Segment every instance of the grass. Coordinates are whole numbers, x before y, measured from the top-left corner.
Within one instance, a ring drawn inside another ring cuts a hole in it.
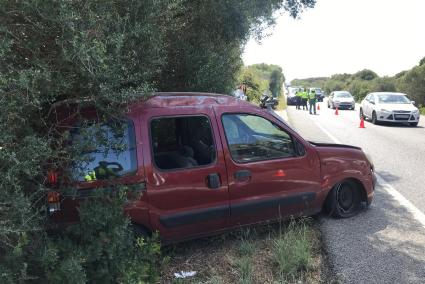
[[[299,275],[297,274],[307,271],[312,267],[313,253],[313,245],[311,241],[311,235],[312,233],[310,227],[303,221],[292,221],[285,230],[280,232],[278,237],[274,242],[274,251],[273,256],[275,265],[276,265],[279,276],[283,279],[296,279]]]
[[[253,255],[256,249],[255,243],[251,240],[251,236],[252,232],[250,228],[248,228],[241,231],[241,237],[239,249],[239,254],[244,257],[249,257]]]
[[[287,222],[250,227],[213,237],[200,239],[178,244],[164,249],[170,260],[162,269],[161,283],[211,283],[215,284],[222,283],[239,283],[243,284],[258,283],[324,283],[322,271],[323,266],[319,234],[313,223],[306,219],[300,219]],[[181,271],[197,271],[196,276],[184,279],[174,279],[173,273]]]
[[[425,107],[420,107],[420,109],[419,109],[421,114],[424,115],[425,115]]]
[[[242,256],[242,257],[236,259],[235,263],[238,271],[239,277],[239,281],[237,281],[241,284],[250,284],[254,283],[253,267],[252,262],[250,258],[246,256]]]

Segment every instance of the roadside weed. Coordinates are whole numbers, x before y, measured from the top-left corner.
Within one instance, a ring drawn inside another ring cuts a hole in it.
[[[309,228],[305,222],[306,221],[291,221],[290,223],[284,231],[280,230],[279,237],[274,242],[274,262],[277,266],[278,272],[281,276],[292,278],[296,276],[297,272],[308,270],[311,265],[313,254],[312,249],[312,244],[309,238]]]
[[[244,256],[237,259],[236,259],[235,263],[239,273],[240,278],[239,281],[240,284],[249,284],[254,283],[254,279],[252,271],[253,271],[253,268],[250,257]]]
[[[251,233],[252,234],[249,228],[242,231],[242,236],[239,248],[239,253],[242,257],[245,256],[249,257],[253,255],[256,249],[256,246],[254,242],[251,237]]]

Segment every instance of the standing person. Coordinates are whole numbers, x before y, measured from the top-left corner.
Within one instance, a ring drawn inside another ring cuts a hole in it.
[[[308,94],[309,104],[309,113],[312,114],[312,109],[315,115],[316,113],[316,94],[314,89]]]
[[[295,96],[296,104],[296,109],[299,109],[297,110],[301,109],[302,97],[301,98],[302,94],[301,90],[298,90],[296,93],[296,98]]]
[[[301,95],[302,101],[303,110],[308,110],[307,105],[308,97],[308,93],[305,91],[303,91]]]

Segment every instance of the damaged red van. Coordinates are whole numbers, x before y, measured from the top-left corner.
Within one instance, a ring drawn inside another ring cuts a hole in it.
[[[373,200],[375,181],[373,164],[360,148],[346,145],[314,143],[306,141],[273,112],[227,95],[200,93],[157,93],[147,100],[132,105],[119,138],[125,147],[119,152],[114,149],[90,149],[84,152],[85,159],[79,165],[73,176],[77,198],[65,198],[58,189],[49,193],[49,211],[54,221],[62,224],[78,220],[78,200],[87,198],[94,189],[102,189],[113,177],[113,182],[131,186],[141,193],[138,198],[127,204],[125,211],[140,232],[159,231],[161,238],[166,241],[176,241],[215,233],[244,225],[276,220],[290,216],[313,215],[325,209],[335,217],[349,217],[355,215],[364,204],[369,205]],[[117,135],[112,133],[111,126],[106,124],[101,126],[107,138],[113,141]],[[71,139],[80,139],[81,131],[91,131],[89,125],[85,127],[76,127]]]

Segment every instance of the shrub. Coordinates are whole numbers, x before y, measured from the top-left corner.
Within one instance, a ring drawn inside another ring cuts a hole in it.
[[[2,168],[0,180],[0,283],[24,282],[25,280],[81,283],[94,281],[113,282],[149,281],[155,278],[154,263],[158,254],[158,243],[133,243],[128,220],[121,212],[122,196],[112,196],[86,201],[81,208],[82,223],[68,229],[60,235],[52,236],[46,234],[45,185],[47,169],[59,169],[76,158],[62,147],[68,133],[58,133],[56,127],[58,122],[51,112],[52,105],[57,102],[72,101],[94,104],[102,121],[107,121],[125,112],[129,103],[144,98],[156,88],[173,90],[224,91],[231,89],[240,64],[243,45],[253,32],[261,35],[261,29],[273,23],[273,13],[281,8],[289,11],[294,18],[303,8],[314,6],[315,0],[278,1],[210,1],[206,3],[174,1],[130,1],[122,0],[64,1],[38,0],[26,1],[2,0],[0,7],[0,161]]]
[[[46,278],[49,283],[118,283],[152,283],[156,281],[159,275],[158,269],[160,262],[160,246],[156,235],[152,239],[134,238],[130,221],[124,214],[122,208],[126,200],[124,192],[117,188],[116,194],[110,195],[100,195],[88,199],[82,203],[79,209],[80,217],[80,223],[70,226],[64,231],[52,237],[46,246],[42,260],[46,274]]]

